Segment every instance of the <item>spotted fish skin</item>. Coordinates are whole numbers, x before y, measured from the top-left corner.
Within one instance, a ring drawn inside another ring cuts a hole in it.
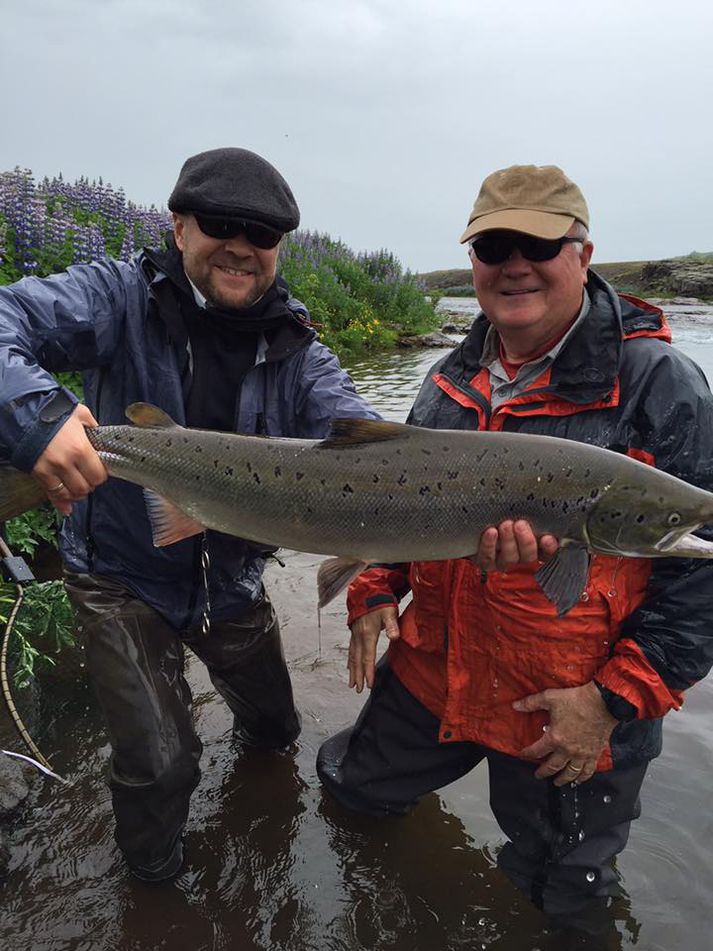
[[[591,483],[591,467],[574,459],[571,442],[561,441],[546,454],[528,451],[532,444],[498,434],[433,431],[391,424],[365,425],[363,442],[351,420],[337,426],[355,442],[338,437],[321,441],[233,435],[168,426],[161,429],[114,425],[91,430],[89,436],[111,474],[154,490],[202,525],[265,544],[324,554],[349,556],[366,561],[434,560],[472,555],[482,529],[508,517],[527,517],[536,529],[584,541],[580,529],[600,490]]]
[[[137,404],[128,411],[137,426],[101,427],[87,432],[111,474],[153,489],[203,525],[262,543],[318,553],[351,556],[366,561],[440,560],[474,554],[482,530],[507,518],[528,518],[536,532],[551,532],[567,543],[578,543],[594,550],[641,556],[660,554],[654,544],[674,529],[681,535],[713,519],[713,494],[623,455],[568,439],[512,433],[431,430],[402,424],[361,420],[336,420],[330,437],[322,441],[249,436],[183,429],[155,408]],[[680,514],[675,525],[669,525],[665,514],[670,507]]]
[[[571,440],[529,434],[432,430],[402,424],[364,420],[337,420],[325,441],[273,438],[184,429],[149,404],[134,404],[126,411],[134,426],[105,426],[86,430],[110,474],[151,489],[187,519],[170,540],[210,528],[261,544],[337,556],[354,571],[368,563],[451,559],[475,554],[482,530],[505,519],[527,518],[536,532],[556,534],[562,545],[557,559],[539,579],[562,613],[570,608],[585,585],[589,552],[645,557],[665,556],[713,557],[713,544],[688,534],[713,520],[713,494],[623,455]],[[337,591],[351,575],[337,573]],[[169,510],[163,521],[173,520]]]

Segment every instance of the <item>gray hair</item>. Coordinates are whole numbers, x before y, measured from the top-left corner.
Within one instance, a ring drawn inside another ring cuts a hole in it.
[[[569,236],[575,237],[580,240],[583,244],[589,240],[589,233],[587,228],[580,220],[575,220],[572,234]]]

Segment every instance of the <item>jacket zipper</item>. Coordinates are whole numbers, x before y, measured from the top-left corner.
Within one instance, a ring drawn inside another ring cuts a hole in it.
[[[447,373],[440,374],[459,392],[466,396],[480,407],[483,413],[487,429],[489,428],[490,420],[492,413],[492,409],[491,405],[479,391],[474,389],[459,382]]]

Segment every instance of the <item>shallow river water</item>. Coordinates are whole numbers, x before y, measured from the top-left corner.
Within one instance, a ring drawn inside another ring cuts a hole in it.
[[[321,740],[354,719],[364,699],[346,689],[345,667],[347,642],[343,597],[325,611],[318,630],[314,579],[319,557],[287,552],[284,566],[270,568],[267,582],[278,609],[304,730],[292,754],[239,755],[231,740],[231,718],[198,663],[189,659],[188,678],[193,690],[197,725],[204,744],[203,777],[194,795],[187,833],[188,868],[171,886],[145,886],[129,878],[113,841],[111,807],[103,777],[109,748],[78,657],[39,694],[39,716],[22,697],[18,703],[44,753],[72,784],[66,787],[47,779],[36,783],[21,821],[11,835],[11,874],[0,887],[0,948],[24,951],[130,951],[148,949],[318,951],[439,951],[469,949],[544,951],[558,947],[538,914],[495,869],[495,856],[503,839],[488,810],[486,766],[437,794],[432,794],[407,818],[375,821],[346,816],[322,797],[313,762]],[[713,775],[713,677],[691,689],[684,710],[666,717],[664,754],[652,764],[643,790],[643,812],[618,863],[626,892],[616,908],[617,935],[608,947],[652,951],[711,951],[713,875],[710,794]],[[350,366],[357,384],[388,418],[403,419],[423,375],[440,352],[403,351]],[[713,307],[668,306],[675,342],[713,376]],[[0,747],[22,750],[4,714],[0,714]],[[473,301],[451,300],[448,309],[472,309]]]

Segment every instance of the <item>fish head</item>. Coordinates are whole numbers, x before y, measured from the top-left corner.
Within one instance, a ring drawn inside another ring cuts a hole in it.
[[[585,528],[585,536],[590,550],[605,554],[642,557],[682,556],[687,557],[713,557],[713,544],[690,534],[713,521],[713,494],[676,478],[652,469],[651,474],[659,478],[624,481],[611,485],[589,512]]]

